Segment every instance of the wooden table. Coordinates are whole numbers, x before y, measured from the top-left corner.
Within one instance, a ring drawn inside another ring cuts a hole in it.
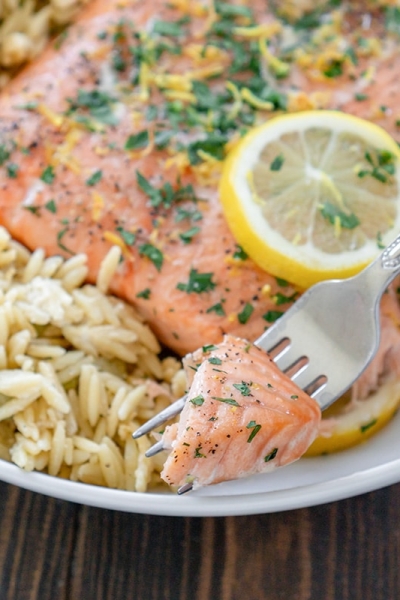
[[[0,483],[1,504],[0,519],[0,600],[400,600],[400,484],[351,499],[311,508],[272,514],[222,518],[183,518],[136,515],[82,506],[50,498]]]

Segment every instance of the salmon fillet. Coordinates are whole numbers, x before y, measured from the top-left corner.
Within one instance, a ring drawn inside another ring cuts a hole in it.
[[[318,403],[307,395],[279,370],[265,352],[245,340],[226,335],[220,345],[206,347],[187,357],[185,362],[188,378],[192,380],[186,403],[181,414],[179,423],[167,427],[163,435],[163,444],[172,449],[165,463],[161,476],[168,484],[180,486],[192,481],[194,486],[207,485],[273,470],[299,459],[317,435],[321,414]]]
[[[380,41],[386,28],[384,11],[366,8],[363,2],[346,5],[327,16],[316,14],[317,25],[289,27],[274,16],[270,3],[206,3],[181,0],[144,2],[111,0],[94,0],[64,37],[59,38],[46,52],[9,85],[0,98],[0,223],[29,248],[44,247],[47,253],[68,256],[84,251],[88,256],[91,281],[95,280],[100,264],[112,245],[121,245],[123,258],[112,283],[112,292],[134,303],[162,342],[182,355],[208,343],[217,343],[226,332],[253,340],[295,300],[298,290],[260,270],[237,246],[223,218],[217,192],[221,161],[246,129],[281,112],[315,108],[336,108],[373,120],[397,137],[398,98],[397,75],[400,64],[399,44],[389,31],[385,44]],[[258,37],[249,37],[248,27],[266,27],[271,45],[261,54]]]

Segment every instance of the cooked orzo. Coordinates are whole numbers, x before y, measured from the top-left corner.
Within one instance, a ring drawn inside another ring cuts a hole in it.
[[[57,255],[46,259],[41,248],[32,253],[11,239],[7,231],[0,227],[0,457],[13,462],[24,470],[37,470],[76,481],[141,492],[159,484],[159,472],[162,467],[162,457],[145,458],[144,453],[152,443],[148,438],[132,439],[132,433],[138,426],[183,393],[186,382],[179,360],[171,356],[160,359],[160,347],[155,337],[132,307],[121,300],[105,293],[120,256],[119,248],[113,247],[103,261],[96,285],[84,284],[87,274],[86,257],[78,254],[67,261]]]

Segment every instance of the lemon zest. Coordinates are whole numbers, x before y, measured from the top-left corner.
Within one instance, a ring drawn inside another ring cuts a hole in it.
[[[259,40],[259,47],[261,55],[262,55],[271,71],[278,77],[284,77],[288,75],[290,70],[290,65],[281,60],[277,57],[272,54],[267,46],[267,42],[265,38]]]
[[[195,103],[196,99],[195,95],[190,92],[175,90],[168,89],[163,92],[165,97],[169,100],[181,100],[182,102]]]
[[[59,128],[63,125],[64,121],[64,117],[56,113],[46,105],[40,102],[36,108],[37,112],[38,112],[48,120],[54,127]]]
[[[103,234],[103,238],[111,243],[120,247],[124,254],[129,254],[129,250],[128,247],[120,236],[113,232],[108,230],[106,230]]]
[[[334,220],[334,234],[336,238],[340,238],[341,233],[342,229],[341,224],[341,220],[339,215],[335,215]]]
[[[282,31],[282,25],[278,21],[274,21],[268,24],[263,24],[255,26],[241,27],[235,27],[232,32],[236,35],[247,38],[269,38],[274,36]]]
[[[92,220],[96,222],[99,220],[103,211],[105,203],[104,199],[102,195],[95,191],[93,191],[92,194]]]
[[[226,81],[226,88],[233,94],[234,102],[228,114],[228,119],[235,119],[239,113],[242,108],[242,99],[240,91],[238,87],[231,81]]]
[[[251,106],[260,110],[273,111],[274,107],[272,102],[262,100],[252,93],[250,89],[246,88],[242,88],[241,95],[242,99],[246,102]]]

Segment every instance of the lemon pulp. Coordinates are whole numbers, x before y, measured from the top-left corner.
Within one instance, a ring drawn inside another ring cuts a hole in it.
[[[247,134],[232,151],[225,162],[220,185],[220,197],[227,221],[237,241],[257,264],[270,273],[305,288],[323,279],[349,277],[365,267],[378,253],[381,247],[390,243],[400,229],[400,199],[399,168],[400,150],[396,143],[383,129],[362,119],[334,111],[310,111],[277,117]]]

